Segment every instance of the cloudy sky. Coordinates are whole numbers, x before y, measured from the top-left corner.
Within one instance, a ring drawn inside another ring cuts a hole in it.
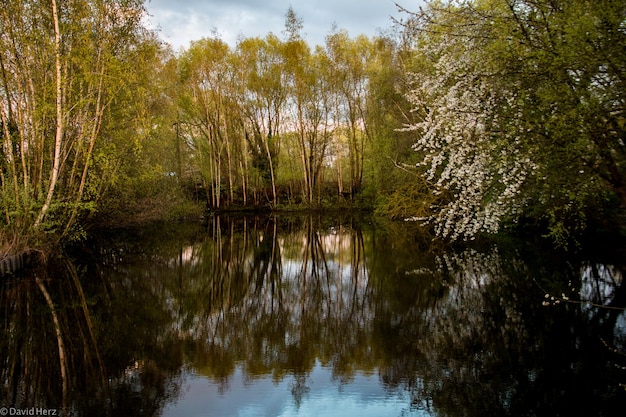
[[[392,25],[390,16],[401,17],[396,6],[396,2],[411,10],[418,9],[419,0],[361,0],[147,0],[146,4],[149,14],[148,27],[160,29],[162,39],[169,43],[177,50],[181,47],[187,47],[190,41],[210,36],[216,31],[224,41],[234,46],[238,36],[250,37],[257,36],[263,37],[270,32],[282,38],[286,13],[290,5],[303,21],[303,35],[310,45],[324,44],[324,38],[330,31],[334,22],[341,29],[346,29],[353,38],[361,33],[371,36],[378,34],[380,29],[387,29]]]

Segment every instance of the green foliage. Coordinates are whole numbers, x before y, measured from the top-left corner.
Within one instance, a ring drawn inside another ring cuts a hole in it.
[[[26,235],[38,235],[45,232],[52,241],[66,239],[81,227],[76,223],[96,211],[97,202],[116,179],[116,173],[129,147],[136,146],[143,139],[146,126],[146,93],[152,65],[158,45],[154,37],[140,26],[144,3],[137,0],[106,2],[98,0],[81,0],[70,2],[45,2],[33,1],[11,2],[0,10],[0,80],[2,152],[0,156],[0,177],[4,230],[19,230]],[[137,65],[145,70],[137,72]]]
[[[411,65],[413,85],[407,96],[412,103],[417,120],[407,125],[416,137],[415,147],[423,161],[423,174],[436,184],[436,192],[450,192],[450,198],[432,217],[442,237],[469,238],[480,232],[494,232],[520,218],[534,218],[535,222],[545,224],[549,236],[559,245],[573,240],[588,228],[593,211],[614,200],[626,207],[624,132],[624,78],[626,39],[623,24],[626,6],[621,2],[495,0],[433,2],[413,16],[405,31],[414,38],[415,52]]]
[[[189,156],[190,170],[199,175],[206,189],[208,204],[219,209],[248,204],[276,206],[304,202],[310,206],[323,205],[342,195],[354,202],[365,189],[371,194],[376,176],[368,171],[372,167],[365,155],[374,155],[375,142],[382,139],[376,124],[384,110],[380,110],[375,95],[385,94],[370,87],[380,71],[386,70],[393,54],[393,43],[360,36],[352,40],[345,31],[335,30],[327,37],[325,45],[312,48],[299,36],[299,20],[292,9],[286,16],[288,31],[283,42],[271,33],[264,38],[241,39],[233,49],[216,37],[193,42],[178,60],[179,104],[178,122],[185,146],[183,153]],[[392,122],[388,120],[385,125],[386,131],[393,131]],[[336,180],[335,187],[328,185]]]
[[[323,45],[311,46],[302,38],[303,22],[291,7],[285,16],[285,37],[243,38],[233,48],[218,37],[196,40],[177,57],[141,26],[142,2],[133,0],[112,3],[95,0],[59,3],[58,32],[49,5],[34,1],[12,2],[0,11],[0,60],[1,81],[0,213],[4,231],[43,233],[62,239],[75,233],[87,219],[151,218],[199,214],[197,201],[215,208],[356,205],[399,219],[425,219],[442,237],[467,239],[483,232],[494,232],[521,222],[539,228],[560,246],[599,224],[597,216],[620,216],[626,206],[624,88],[626,37],[623,23],[626,6],[618,2],[507,0],[433,1],[386,36],[351,38],[347,32],[333,27]]]
[[[381,196],[378,202],[376,210],[377,214],[399,220],[410,221],[424,221],[432,216],[433,206],[437,200],[430,189],[424,184],[424,188],[420,188],[410,183],[405,183],[404,185],[396,187],[393,192],[388,195]]]

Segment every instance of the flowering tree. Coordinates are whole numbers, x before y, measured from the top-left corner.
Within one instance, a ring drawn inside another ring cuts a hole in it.
[[[516,136],[522,131],[502,128],[511,121],[500,116],[515,111],[515,92],[486,71],[483,52],[484,42],[478,35],[480,30],[473,25],[470,32],[462,29],[451,33],[448,28],[455,23],[451,19],[469,18],[460,9],[451,14],[451,10],[440,10],[433,7],[429,13],[438,13],[443,20],[433,21],[431,15],[421,15],[417,18],[428,18],[430,22],[418,36],[418,59],[421,69],[411,74],[413,84],[408,96],[418,120],[404,129],[417,133],[417,139],[413,147],[424,159],[418,164],[427,180],[432,184],[435,193],[443,196],[438,205],[432,207],[432,215],[425,219],[433,224],[438,235],[452,240],[472,238],[481,232],[493,233],[498,231],[504,219],[517,216],[524,204],[524,196],[520,193],[524,184],[535,168],[531,153],[521,147],[522,141]]]
[[[444,3],[433,2],[412,17],[406,27],[407,32],[413,31],[415,55],[411,75],[412,87],[406,95],[413,105],[415,120],[404,128],[417,134],[414,148],[423,159],[419,166],[424,176],[442,197],[426,219],[433,224],[438,235],[450,239],[470,239],[482,232],[497,232],[504,223],[515,222],[521,216],[534,216],[538,222],[545,222],[556,241],[565,238],[584,223],[586,212],[601,199],[625,206],[623,96],[624,54],[608,54],[626,45],[623,21],[625,6],[591,3],[582,0],[573,2],[509,0],[480,1],[458,0]]]

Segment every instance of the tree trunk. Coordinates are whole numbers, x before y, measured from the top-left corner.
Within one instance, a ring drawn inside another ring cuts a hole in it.
[[[264,141],[263,141],[269,165],[273,200],[272,206],[274,207],[278,204],[275,177],[272,157],[268,142],[271,136],[270,136]]]
[[[43,220],[49,208],[53,198],[55,189],[59,174],[61,159],[61,150],[63,134],[62,94],[61,62],[60,49],[60,34],[58,14],[56,0],[51,0],[52,12],[54,27],[55,62],[56,80],[55,97],[56,119],[55,137],[54,158],[47,195],[44,203],[34,224],[34,228],[38,228]]]

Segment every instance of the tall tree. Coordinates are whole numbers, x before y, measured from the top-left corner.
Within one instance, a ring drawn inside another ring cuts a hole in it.
[[[238,52],[247,67],[245,73],[245,96],[241,99],[245,106],[245,113],[250,129],[245,133],[250,144],[249,148],[252,154],[253,166],[260,172],[262,177],[267,178],[271,181],[272,201],[273,206],[278,203],[277,187],[277,167],[284,108],[288,93],[282,84],[284,69],[283,63],[282,42],[275,36],[271,34],[264,39],[253,38],[246,39],[239,43]]]
[[[180,99],[181,105],[181,122],[195,158],[196,164],[202,172],[202,179],[208,182],[210,206],[222,207],[222,185],[228,190],[227,203],[234,204],[235,195],[242,187],[246,188],[247,176],[243,170],[247,169],[249,148],[245,141],[248,119],[246,103],[249,98],[246,91],[247,65],[245,57],[232,50],[223,40],[216,37],[195,41],[179,60],[181,79],[185,89]]]
[[[51,0],[52,17],[54,30],[54,64],[55,74],[54,78],[55,82],[55,93],[54,97],[55,107],[55,133],[53,162],[49,181],[48,190],[45,200],[34,224],[35,227],[38,227],[48,210],[52,201],[59,174],[61,157],[61,149],[64,131],[63,119],[62,84],[62,77],[61,73],[62,69],[61,60],[61,39],[57,4],[55,0]]]
[[[369,87],[369,65],[374,60],[372,43],[368,38],[362,35],[353,40],[349,38],[347,31],[338,31],[326,37],[326,52],[330,60],[331,84],[336,102],[334,113],[338,130],[346,133],[348,145],[349,177],[350,184],[349,189],[350,197],[361,189],[363,178],[365,151],[365,142],[371,135],[367,113],[367,103]]]
[[[117,100],[127,74],[135,70],[128,58],[146,34],[142,28],[143,4],[138,0],[108,2],[100,0],[50,1],[8,2],[1,12],[0,58],[3,84],[2,99],[3,142],[3,164],[2,177],[2,207],[7,225],[23,229],[43,227],[60,231],[60,237],[70,231],[79,213],[92,206],[94,195],[86,196],[90,181],[90,170],[103,123],[109,109],[127,103]]]
[[[471,238],[480,232],[495,232],[504,224],[528,215],[546,221],[554,238],[559,240],[583,226],[589,210],[608,198],[626,204],[623,187],[624,166],[623,83],[626,35],[622,29],[626,6],[615,2],[496,0],[433,2],[414,17],[407,29],[416,29],[416,51],[413,88],[408,95],[419,121],[406,127],[417,134],[415,148],[423,158],[423,174],[444,198],[430,219],[441,236],[452,238]]]

